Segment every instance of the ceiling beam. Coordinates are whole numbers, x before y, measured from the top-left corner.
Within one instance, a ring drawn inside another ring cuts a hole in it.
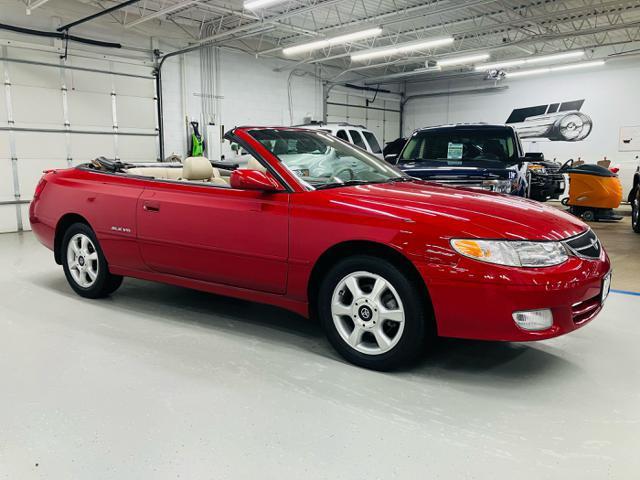
[[[142,16],[136,20],[124,24],[124,28],[130,28],[141,24],[149,20],[154,19],[173,12],[197,3],[199,3],[195,0],[186,0],[166,7],[162,9],[156,11],[145,16]]]
[[[49,1],[50,0],[38,0],[34,2],[29,1],[29,2],[26,9],[26,15],[31,15],[32,11],[40,7]]]

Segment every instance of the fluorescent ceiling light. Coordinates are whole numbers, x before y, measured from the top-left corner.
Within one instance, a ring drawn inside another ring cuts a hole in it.
[[[552,73],[552,72],[569,70],[599,66],[605,65],[605,60],[595,60],[597,61],[584,62],[559,66],[519,71],[515,72],[509,72],[505,74],[509,78],[514,78],[531,75],[546,73]]]
[[[484,61],[490,58],[490,54],[486,53],[471,55],[464,56],[450,57],[439,60],[436,62],[438,66],[443,67],[458,65],[466,65]]]
[[[384,57],[420,50],[424,50],[440,46],[448,45],[454,42],[453,37],[448,37],[444,38],[441,38],[425,40],[421,40],[414,42],[406,43],[392,46],[373,49],[351,54],[351,61],[360,61],[375,58]]]
[[[262,8],[273,5],[273,4],[282,3],[287,0],[248,0],[244,2],[243,7],[248,10],[254,10]]]
[[[533,57],[526,60],[526,63],[529,64],[545,62],[551,62],[559,60],[564,60],[583,57],[586,53],[580,49],[579,51],[575,51],[556,54],[537,57]]]
[[[501,62],[497,62],[489,64],[479,65],[474,69],[477,71],[485,71],[506,68],[523,65],[557,61],[560,60],[564,60],[574,58],[578,58],[584,56],[585,52],[581,50],[579,51],[575,51],[549,55],[534,57],[533,58],[509,60]]]
[[[300,53],[307,52],[324,48],[334,45],[343,44],[362,39],[376,36],[382,34],[382,28],[377,27],[365,30],[325,39],[307,43],[285,48],[282,50],[285,55],[292,55]]]

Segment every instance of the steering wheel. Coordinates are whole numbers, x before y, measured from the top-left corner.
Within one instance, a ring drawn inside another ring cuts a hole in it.
[[[332,177],[339,180],[344,181],[340,176],[343,172],[349,172],[349,176],[350,178],[346,180],[351,180],[355,179],[355,173],[352,169],[348,167],[344,167],[334,174]]]
[[[574,161],[573,159],[569,159],[561,166],[559,170],[562,171],[563,171],[569,168],[573,165]]]

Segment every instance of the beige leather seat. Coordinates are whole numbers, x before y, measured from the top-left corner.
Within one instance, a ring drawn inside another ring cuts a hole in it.
[[[266,172],[268,170],[263,165],[252,156],[250,156],[247,162],[247,163],[246,169],[257,170],[262,172]]]
[[[157,179],[198,182],[206,182],[221,186],[228,187],[229,183],[220,174],[219,170],[213,167],[207,158],[203,157],[189,157],[183,161],[183,168],[159,167],[138,167],[127,169],[127,174],[149,177]]]
[[[212,166],[209,160],[205,157],[188,157],[183,161],[182,175],[182,179],[188,181],[196,181],[209,182],[221,186],[228,186],[227,182],[222,178],[218,170]]]
[[[178,180],[178,179],[182,178],[183,172],[183,168],[157,167],[136,167],[127,169],[126,172],[131,175],[135,175],[155,178],[160,179]]]

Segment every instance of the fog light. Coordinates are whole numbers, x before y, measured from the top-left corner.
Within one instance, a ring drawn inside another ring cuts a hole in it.
[[[516,324],[522,329],[530,331],[541,331],[550,328],[553,324],[553,316],[550,309],[539,309],[541,310],[520,311],[514,312],[512,316]]]

